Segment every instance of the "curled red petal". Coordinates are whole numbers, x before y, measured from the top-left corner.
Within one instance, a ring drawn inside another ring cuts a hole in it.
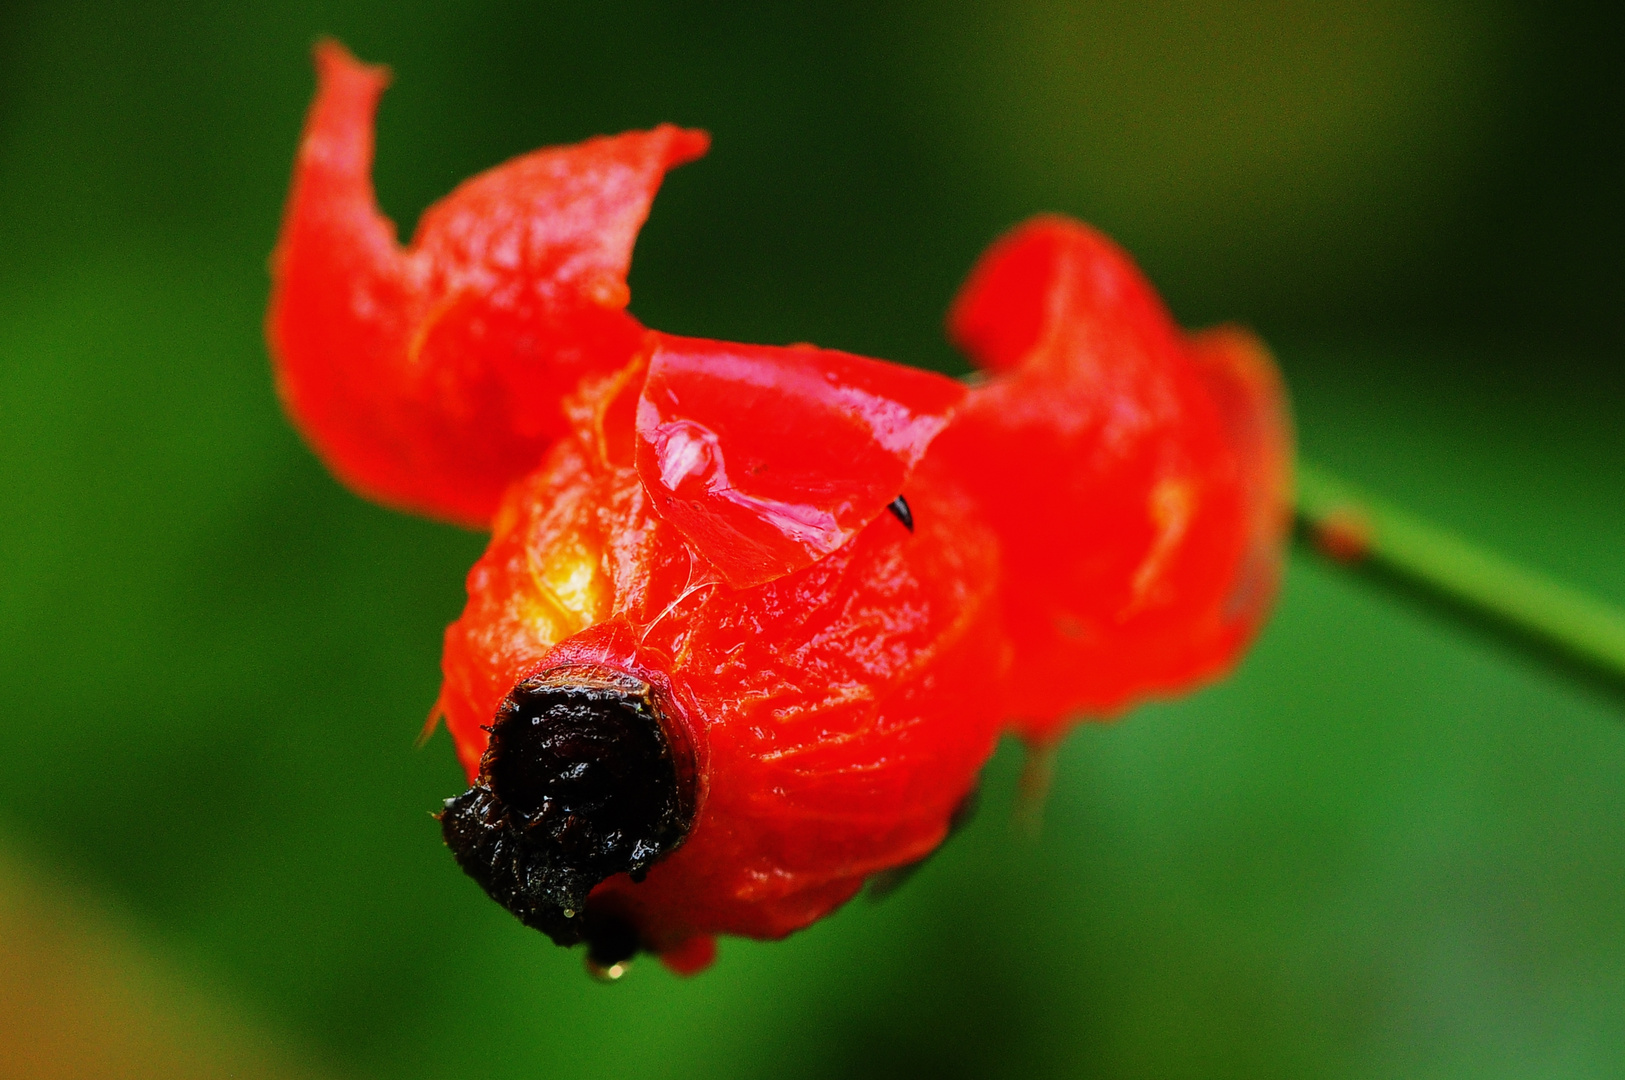
[[[1226,324],[1189,335],[1189,354],[1218,410],[1241,495],[1242,554],[1225,596],[1221,617],[1212,622],[1245,643],[1263,622],[1276,595],[1284,568],[1283,551],[1292,526],[1294,434],[1289,395],[1267,346],[1249,330]]]
[[[939,375],[846,353],[804,346],[777,348],[657,335],[637,413],[636,466],[655,506],[736,589],[760,584],[814,563],[841,546],[901,494],[905,480],[966,393],[963,385]]]
[[[1047,361],[1075,366],[1080,353],[1094,353],[1104,358],[1131,350],[1154,352],[1176,348],[1179,333],[1155,291],[1126,254],[1101,233],[1063,215],[1038,215],[1002,236],[981,256],[950,308],[947,320],[949,339],[983,370],[1000,372]]]
[[[636,236],[666,170],[704,154],[709,137],[669,125],[527,154],[465,183],[425,214],[411,248],[398,245],[394,225],[377,211],[371,179],[374,111],[388,77],[383,69],[361,64],[334,42],[317,47],[318,88],[298,157],[283,229],[272,263],[274,284],[267,329],[281,396],[297,424],[335,474],[359,492],[387,504],[470,525],[487,525],[506,487],[536,466],[547,447],[569,428],[560,403],[586,375],[624,367],[641,345],[643,327],[628,313],[625,277]]]
[[[1098,232],[1068,218],[1042,217],[1017,228],[989,248],[950,310],[949,333],[992,377],[974,390],[931,454],[977,501],[1000,540],[1004,563],[1003,616],[1014,649],[1008,703],[1019,730],[1039,742],[1054,738],[1078,713],[1109,714],[1150,695],[1184,691],[1232,665],[1267,613],[1280,573],[1292,450],[1284,396],[1267,353],[1255,339],[1231,329],[1188,338],[1177,327],[1129,256]]]

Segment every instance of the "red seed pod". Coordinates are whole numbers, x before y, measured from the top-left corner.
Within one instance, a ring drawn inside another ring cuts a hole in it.
[[[1289,520],[1291,435],[1281,384],[1264,346],[1242,330],[1227,328],[1189,336],[1179,330],[1129,258],[1100,233],[1067,218],[1041,216],[1001,238],[979,262],[949,312],[949,334],[991,377],[974,389],[928,459],[971,493],[1000,540],[1005,571],[1002,605],[1014,650],[1007,702],[1017,729],[1034,741],[1052,740],[1078,713],[1109,715],[1146,696],[1180,692],[1229,668],[1258,629],[1276,592]]]
[[[950,334],[990,376],[972,390],[938,376],[834,351],[737,345],[649,333],[625,312],[629,253],[665,170],[704,153],[707,136],[667,126],[529,154],[470,181],[428,212],[405,250],[373,203],[371,118],[386,78],[329,43],[316,52],[320,78],[277,251],[268,332],[287,409],[336,474],[366,495],[400,507],[494,530],[489,548],[468,576],[468,607],[446,634],[439,713],[445,718],[472,787],[446,804],[441,830],[461,866],[513,914],[609,971],[641,948],[686,974],[710,964],[717,933],[779,938],[831,912],[871,878],[924,859],[955,825],[1001,725],[1046,743],[1078,713],[1107,714],[1147,695],[1181,691],[1231,666],[1263,619],[1279,579],[1290,483],[1291,434],[1280,384],[1264,347],[1239,329],[1182,334],[1127,257],[1096,232],[1063,218],[1038,218],[998,242],[979,263],[950,312]]]
[[[388,77],[383,69],[362,65],[334,42],[317,47],[318,91],[306,125],[278,247],[272,259],[273,287],[267,330],[281,394],[290,415],[333,472],[361,494],[391,506],[485,528],[506,487],[536,467],[547,447],[569,429],[559,405],[585,375],[618,371],[636,352],[644,330],[625,309],[630,296],[625,280],[633,245],[666,170],[703,155],[709,136],[669,125],[527,154],[470,180],[424,214],[411,245],[400,248],[393,225],[376,208],[371,179],[373,114]]]
[[[489,549],[469,576],[469,606],[447,633],[441,708],[474,786],[447,806],[442,828],[464,868],[516,915],[564,944],[586,939],[593,962],[608,967],[641,948],[657,952],[682,971],[704,966],[715,933],[775,939],[811,923],[851,897],[871,875],[925,858],[942,840],[993,746],[1006,648],[997,621],[998,549],[953,485],[909,473],[963,388],[940,377],[839,353],[652,338],[647,380],[639,365],[593,383],[572,405],[582,427],[506,497]],[[830,540],[806,522],[833,521],[845,537],[827,553],[799,545]],[[913,529],[883,510],[901,492],[912,511]],[[839,454],[805,445],[826,433]],[[717,413],[729,399],[752,407]]]

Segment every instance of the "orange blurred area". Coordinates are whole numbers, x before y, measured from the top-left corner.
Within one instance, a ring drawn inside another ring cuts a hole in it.
[[[0,844],[0,1076],[39,1080],[100,1078],[186,1080],[232,1076],[236,1080],[311,1080],[326,1075],[299,1062],[297,1053],[240,1013],[204,980],[157,960],[152,951],[108,911],[100,910],[67,885],[45,880],[28,860]]]

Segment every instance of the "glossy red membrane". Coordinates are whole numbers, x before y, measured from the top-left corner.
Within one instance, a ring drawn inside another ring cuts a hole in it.
[[[637,410],[637,470],[657,509],[734,588],[754,586],[807,566],[842,546],[901,493],[906,479],[966,393],[960,383],[931,373],[832,350],[753,346],[659,335]]]

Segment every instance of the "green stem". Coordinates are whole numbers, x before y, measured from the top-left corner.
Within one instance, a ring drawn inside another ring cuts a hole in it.
[[[1532,570],[1517,565],[1403,511],[1379,502],[1319,467],[1299,461],[1297,468],[1297,513],[1308,534],[1321,550],[1344,562],[1370,562],[1481,617],[1486,617],[1617,680],[1625,680],[1625,612]]]

